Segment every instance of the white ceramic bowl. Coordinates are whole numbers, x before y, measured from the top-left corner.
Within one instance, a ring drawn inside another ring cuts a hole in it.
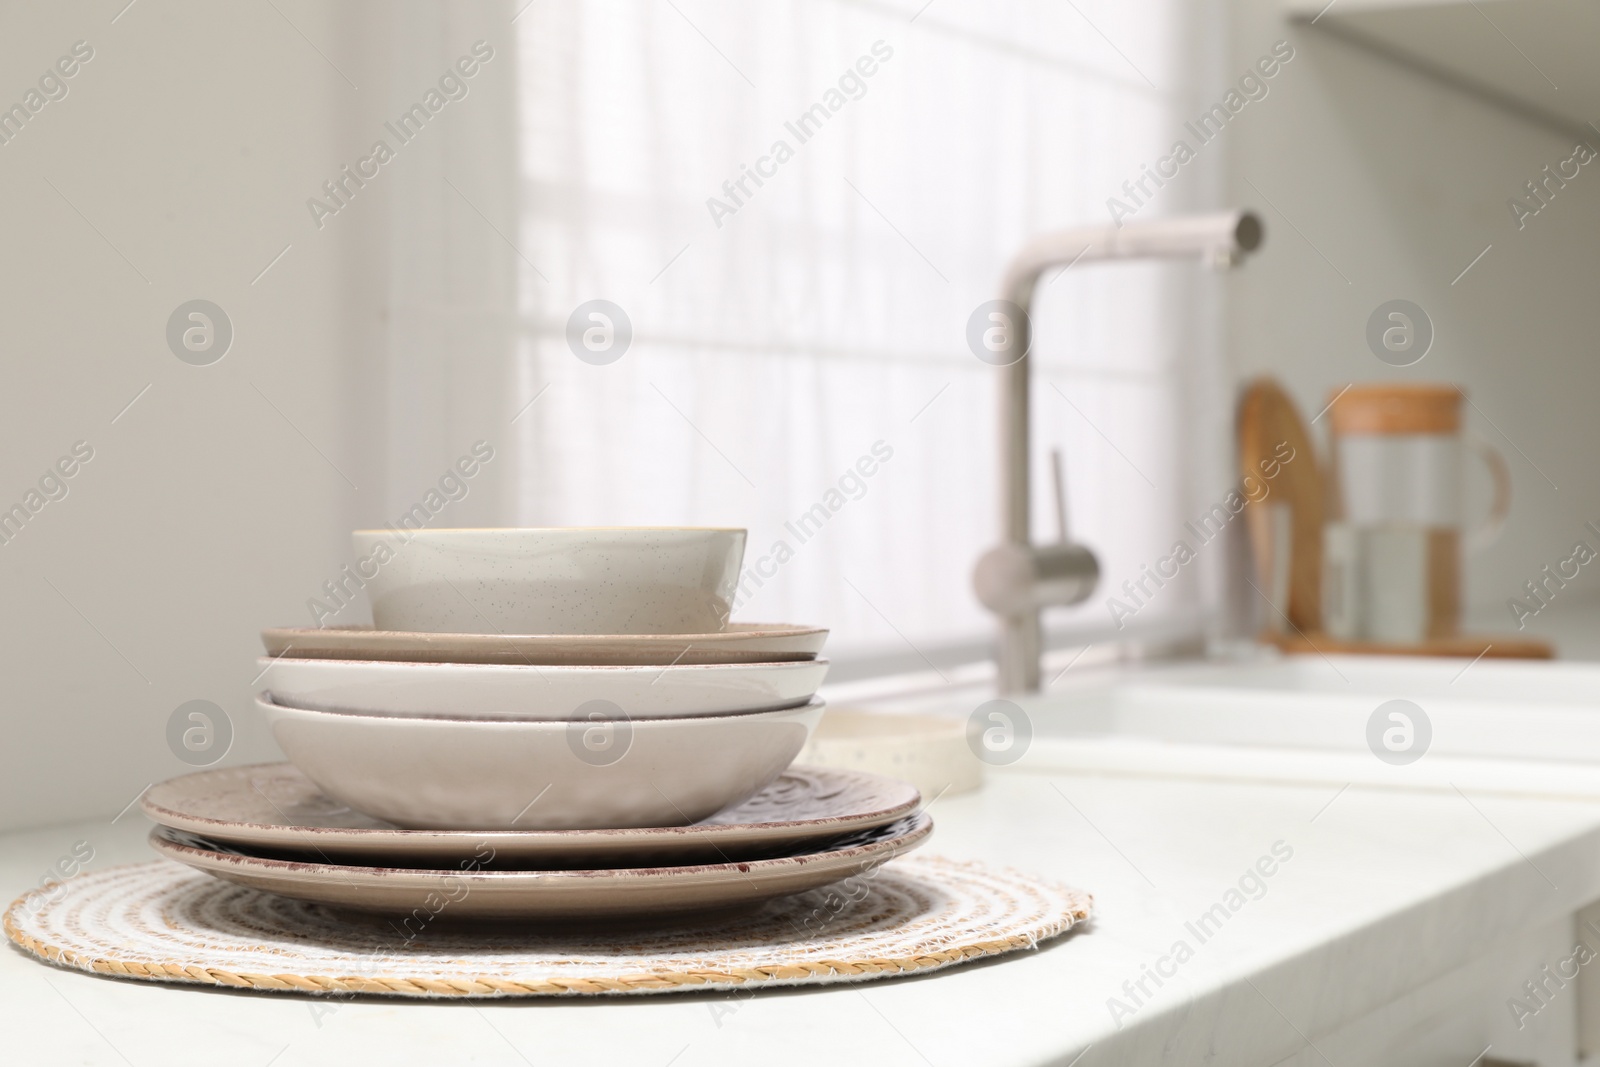
[[[801,749],[824,712],[820,699],[795,709],[734,715],[603,722],[480,721],[456,719],[355,715],[290,708],[258,698],[257,703],[283,753],[328,795],[365,814],[413,829],[590,829],[688,825],[747,798],[777,778]]]
[[[261,679],[274,702],[301,709],[385,715],[524,720],[570,720],[590,701],[604,699],[634,719],[739,713],[795,707],[811,700],[829,669],[827,660],[762,663],[650,666],[537,666],[525,664],[424,663],[261,657]]]
[[[720,632],[726,626],[738,580],[747,533],[742,528],[640,528],[446,529],[409,531],[367,530],[351,534],[357,561],[355,569],[370,597],[375,627],[380,630],[446,633],[538,634],[680,634]]]

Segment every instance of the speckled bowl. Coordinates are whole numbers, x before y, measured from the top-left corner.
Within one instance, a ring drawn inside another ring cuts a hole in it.
[[[357,573],[370,597],[375,627],[380,630],[443,633],[548,634],[679,634],[719,632],[726,628],[747,538],[745,529],[661,527],[576,528],[367,530],[352,533]]]
[[[510,721],[357,715],[290,708],[259,697],[256,702],[283,754],[329,796],[362,813],[409,829],[558,830],[688,825],[755,794],[782,774],[805,744],[825,709],[820,698],[798,708],[728,715],[650,719],[605,718],[567,721]]]

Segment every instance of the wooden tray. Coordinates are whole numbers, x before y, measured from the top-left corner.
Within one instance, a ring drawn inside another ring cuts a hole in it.
[[[1319,631],[1307,633],[1289,633],[1262,631],[1258,640],[1291,654],[1312,654],[1399,655],[1441,657],[1546,659],[1553,658],[1554,650],[1548,642],[1533,638],[1498,635],[1464,635],[1432,639],[1412,644],[1391,644],[1341,641]]]

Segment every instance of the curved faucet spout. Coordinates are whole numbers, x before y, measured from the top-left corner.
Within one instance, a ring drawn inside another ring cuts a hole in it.
[[[1245,255],[1259,247],[1264,233],[1259,217],[1248,211],[1236,211],[1204,215],[1159,219],[1057,231],[1033,239],[1012,258],[1005,273],[1001,296],[1027,310],[1038,275],[1053,266],[1088,260],[1186,258],[1199,258],[1216,267],[1235,266]]]
[[[1031,305],[1038,279],[1049,268],[1085,260],[1195,258],[1217,268],[1232,267],[1260,245],[1264,230],[1258,216],[1244,211],[1141,221],[1060,231],[1035,238],[1015,255],[1005,271],[1000,296],[1021,311],[1012,327],[1012,349],[1024,354],[1001,369],[1000,440],[1002,544],[995,550],[1012,558],[1008,566],[981,567],[980,598],[1000,614],[999,678],[1001,692],[1035,692],[1039,690],[1041,643],[1039,603],[1074,604],[1092,595],[1098,575],[1093,556],[1085,549],[1063,555],[1059,546],[1035,547],[1031,542],[1030,383]],[[1028,558],[1049,556],[1057,570],[1066,556],[1078,560],[1076,581],[1065,581],[1056,573],[1050,587],[1058,592],[1045,596],[1030,586],[1051,568],[1018,563],[1019,552]],[[1004,574],[1030,588],[995,588],[996,574]]]

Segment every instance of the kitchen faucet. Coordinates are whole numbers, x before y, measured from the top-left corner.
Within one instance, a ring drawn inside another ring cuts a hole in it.
[[[1099,565],[1091,549],[1068,541],[1059,455],[1054,468],[1059,541],[1046,545],[1033,545],[1030,524],[1030,308],[1039,277],[1049,267],[1092,259],[1148,259],[1197,257],[1219,269],[1234,266],[1259,246],[1264,232],[1259,218],[1248,210],[1065,230],[1035,238],[1012,259],[1002,281],[1000,308],[991,318],[1005,324],[1005,353],[1021,353],[1003,365],[1000,392],[1000,451],[1002,542],[981,557],[974,571],[974,587],[979,600],[999,617],[998,678],[1001,693],[1039,692],[1042,642],[1040,613],[1044,607],[1075,604],[1092,595],[1099,580]]]

